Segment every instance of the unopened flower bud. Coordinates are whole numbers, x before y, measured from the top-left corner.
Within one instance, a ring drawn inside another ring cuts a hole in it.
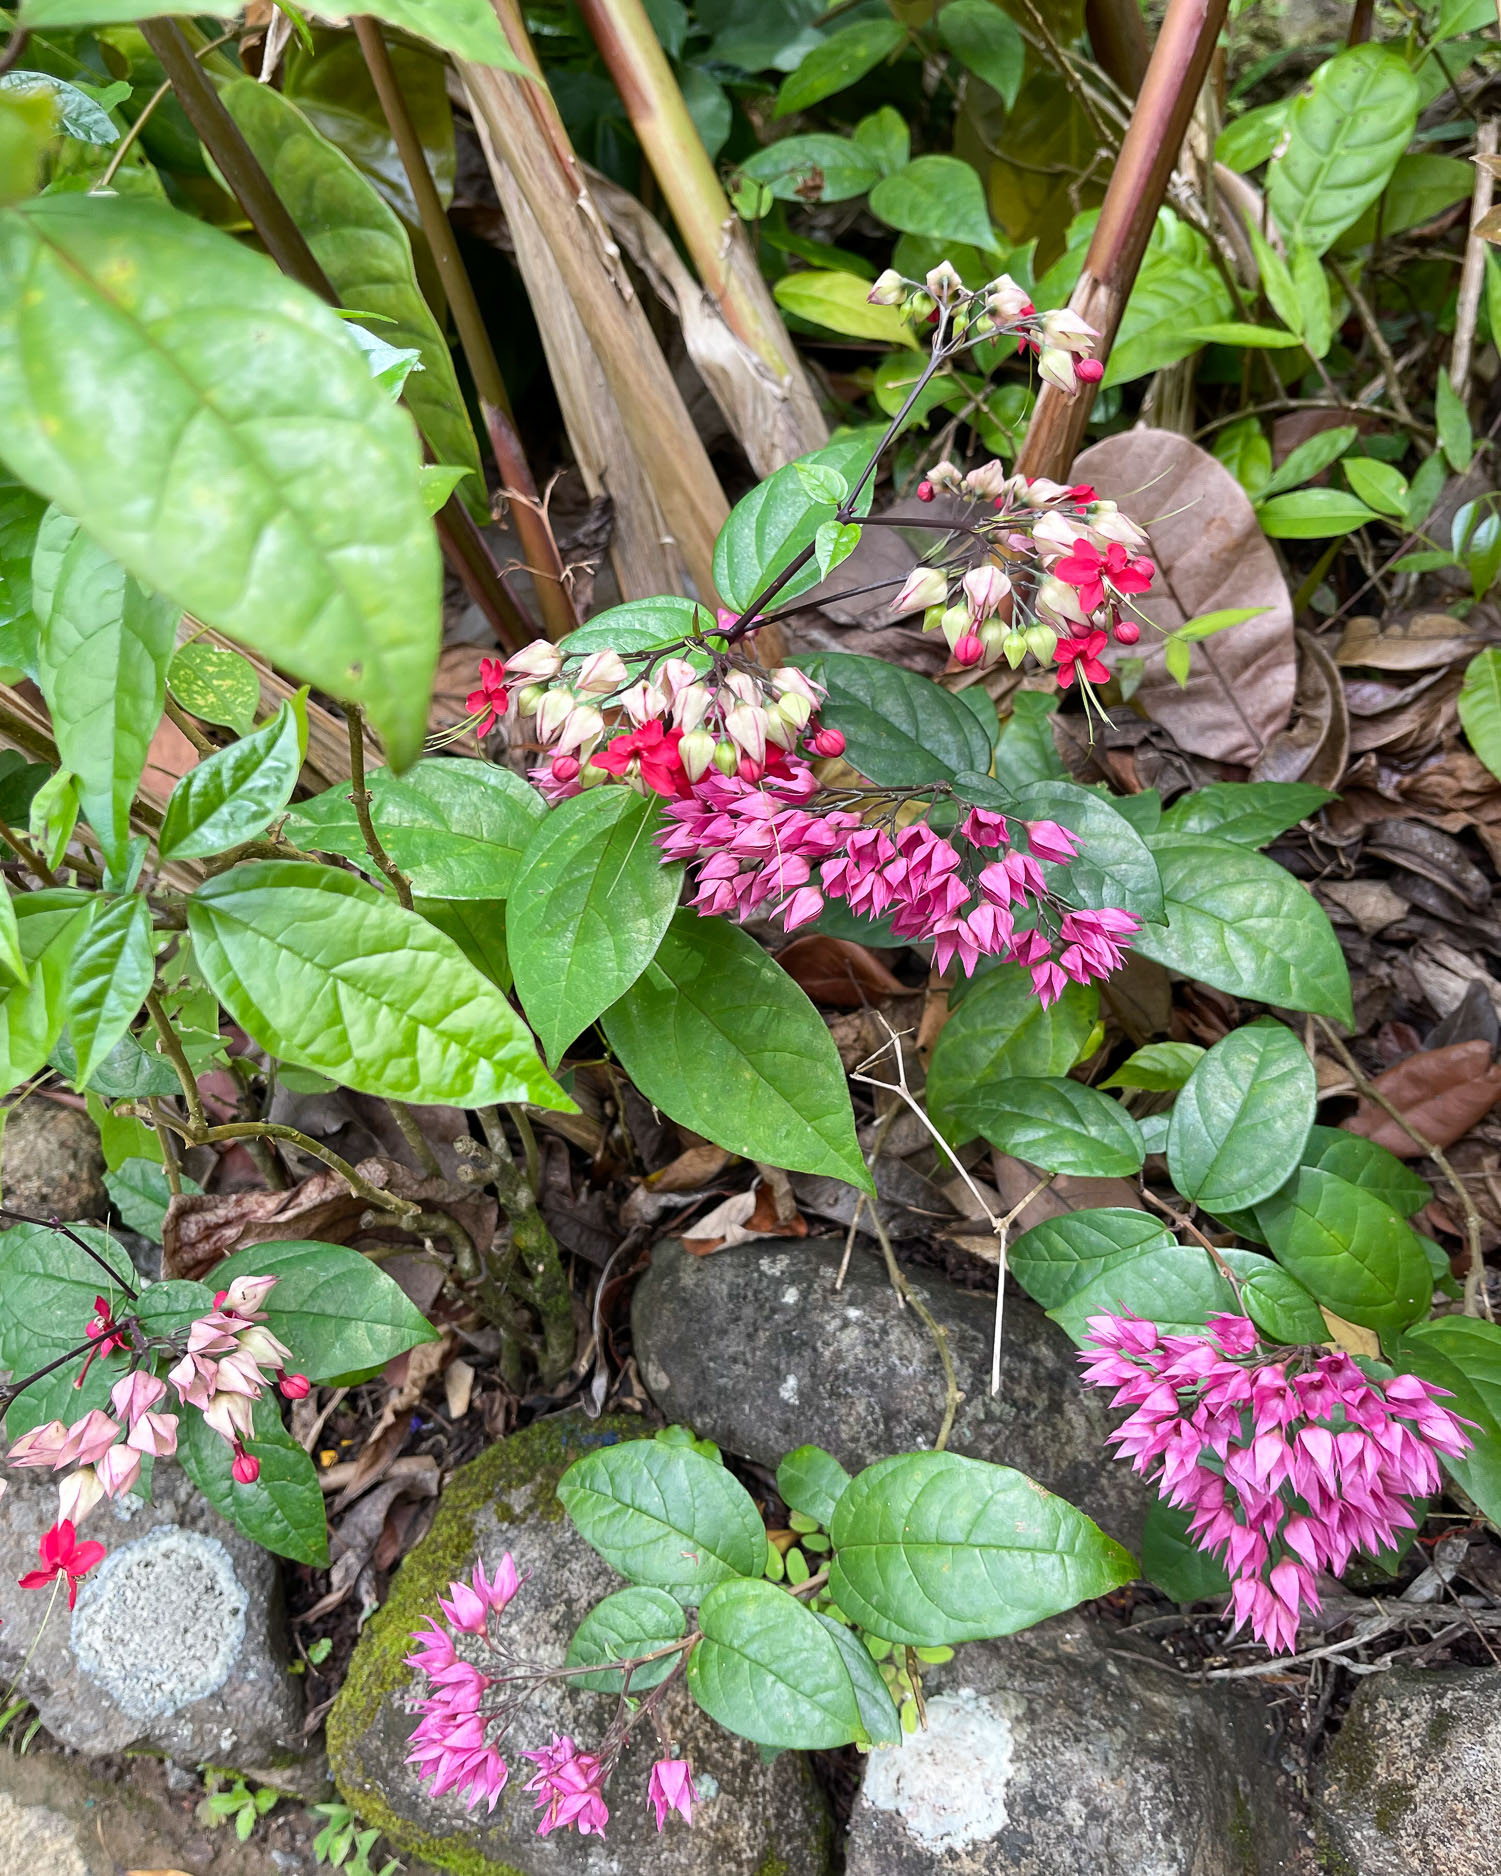
[[[1028,628],[1025,635],[1027,647],[1042,665],[1047,665],[1052,663],[1058,640],[1058,633],[1050,626],[1040,621]]]
[[[535,715],[548,693],[544,685],[535,683],[524,686],[516,695],[515,702],[518,716],[527,717]]]
[[[726,714],[725,729],[738,747],[755,762],[764,763],[766,739],[767,713],[758,706],[746,704],[737,706]]]
[[[604,784],[612,779],[609,771],[590,760],[583,763],[576,780],[581,790],[588,789]]]
[[[912,294],[906,309],[909,317],[920,324],[926,321],[935,314],[937,309],[933,300],[926,292],[919,291]]]
[[[749,783],[760,782],[765,772],[764,761],[758,760],[748,755],[742,755],[737,766],[737,773],[739,778]]]
[[[260,1469],[260,1461],[242,1449],[237,1450],[231,1467],[232,1477],[237,1484],[248,1485],[253,1484],[258,1480]]]
[[[761,703],[762,691],[759,681],[748,672],[732,671],[724,680],[719,699],[723,708],[727,710],[734,707],[736,701],[757,706]]]
[[[1040,508],[1051,505],[1067,495],[1069,491],[1068,485],[1064,485],[1045,477],[1026,478],[1018,477],[1014,479],[1020,486],[1015,490],[1019,500],[1027,507]]]
[[[1147,534],[1136,523],[1117,509],[1114,503],[1097,502],[1092,507],[1087,524],[1090,537],[1098,544],[1118,543],[1135,552],[1147,545]]]
[[[572,692],[564,686],[547,691],[537,712],[537,735],[543,745],[550,744],[561,731],[576,707]]]
[[[617,651],[608,648],[587,656],[573,680],[576,691],[590,695],[607,696],[628,682],[630,673]]]
[[[965,632],[953,646],[953,655],[955,662],[964,667],[970,667],[979,663],[984,655],[984,648],[978,635],[972,632]]]
[[[1042,329],[1046,345],[1075,353],[1088,353],[1099,336],[1098,332],[1067,307],[1046,312],[1042,318]]]
[[[963,491],[976,499],[991,499],[998,496],[1006,485],[1006,477],[1003,464],[999,460],[993,459],[979,465],[963,478]]]
[[[523,676],[534,679],[548,680],[557,675],[563,665],[563,655],[555,645],[545,640],[534,640],[504,662],[508,676]]]
[[[937,301],[945,301],[955,294],[963,292],[963,282],[957,270],[946,259],[927,272],[925,283],[929,294]]]
[[[1038,368],[1040,376],[1067,395],[1076,394],[1078,386],[1075,361],[1072,353],[1064,348],[1045,345],[1040,354]]]
[[[935,567],[919,566],[912,570],[895,598],[891,601],[890,608],[894,613],[901,614],[942,605],[947,596],[948,584],[946,575]]]
[[[979,627],[978,634],[986,655],[986,662],[990,663],[1000,656],[1010,629],[996,619],[991,619]]]
[[[580,762],[575,756],[567,754],[559,754],[554,757],[550,767],[550,773],[553,780],[560,784],[565,785],[577,779],[580,769]]]
[[[656,680],[675,701],[681,691],[697,683],[698,674],[690,660],[680,657],[666,659],[657,669]]]
[[[581,705],[570,713],[558,741],[558,752],[563,755],[595,746],[604,731],[605,725],[602,713],[591,705]]]
[[[832,726],[822,726],[810,737],[808,746],[816,756],[827,759],[843,755],[846,745],[846,740],[842,732]]]
[[[918,483],[916,490],[917,498],[924,503],[928,503],[934,500],[936,491],[932,482],[926,478]]]
[[[701,728],[695,727],[683,735],[677,750],[685,772],[691,782],[697,782],[706,772],[716,755],[716,741],[711,733]]]
[[[957,493],[960,489],[962,481],[961,471],[950,461],[945,459],[933,467],[929,472],[928,479],[934,487],[949,492]]]
[[[1045,611],[1054,617],[1082,624],[1087,623],[1088,617],[1079,601],[1078,589],[1053,575],[1046,575],[1038,584],[1036,600],[1039,609]]]
[[[822,687],[814,683],[802,670],[795,666],[781,666],[771,671],[770,682],[772,690],[779,696],[796,695],[815,705],[820,702],[825,694]]]
[[[987,290],[986,307],[992,317],[1001,322],[1010,322],[1033,311],[1033,303],[1026,291],[1007,273],[992,281]]]
[[[278,1382],[279,1390],[286,1399],[294,1400],[306,1398],[311,1390],[311,1383],[306,1375],[283,1372]]]
[[[1097,384],[1102,380],[1105,368],[1103,363],[1097,359],[1086,358],[1077,360],[1075,366],[1075,375],[1082,383]]]
[[[773,708],[773,713],[798,732],[807,724],[813,713],[813,703],[805,696],[792,691],[779,698]]]
[[[740,753],[733,742],[721,741],[716,744],[714,755],[714,764],[724,775],[731,776],[736,774],[740,761]]]
[[[252,1318],[262,1310],[278,1279],[264,1276],[244,1276],[235,1278],[224,1293],[222,1307],[232,1313]]]
[[[677,690],[672,702],[672,718],[675,726],[686,732],[696,730],[703,721],[711,700],[711,695],[705,684],[693,683]]]
[[[936,604],[927,608],[923,617],[922,628],[924,632],[940,629],[946,608],[945,604]]]
[[[1014,670],[1019,667],[1026,655],[1028,648],[1027,633],[1019,628],[1013,627],[1005,636],[1002,649],[1009,666]]]
[[[628,688],[620,695],[619,702],[634,723],[641,725],[665,716],[669,708],[667,695],[656,683],[643,680]]]
[[[948,608],[942,616],[941,629],[951,648],[956,650],[959,640],[971,631],[970,615],[967,606],[961,604]]]
[[[872,286],[867,296],[868,303],[880,306],[893,306],[902,304],[908,293],[908,284],[900,273],[889,267],[881,273]]]
[[[767,742],[790,753],[797,747],[801,726],[791,724],[782,716],[779,704],[765,711],[766,724],[765,731]]]
[[[1118,642],[1128,646],[1136,644],[1140,638],[1140,627],[1133,619],[1121,618],[1114,628],[1114,635]]]
[[[987,619],[996,612],[1010,592],[1010,582],[1006,575],[994,564],[988,562],[971,569],[965,574],[962,585],[971,613],[976,622]]]

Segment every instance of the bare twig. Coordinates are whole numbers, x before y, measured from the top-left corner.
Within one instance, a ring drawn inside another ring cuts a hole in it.
[[[1406,426],[1413,427],[1415,420],[1402,388],[1396,359],[1381,329],[1374,310],[1349,272],[1341,262],[1326,255],[1326,263],[1350,301],[1377,358],[1392,406],[1399,420]]]
[[[0,1205],[0,1217],[56,1231],[70,1240],[107,1274],[112,1284],[122,1289],[134,1301],[139,1294],[113,1267],[70,1226],[55,1216],[44,1220]]]
[[[145,997],[145,1006],[158,1033],[162,1047],[177,1074],[187,1108],[191,1127],[199,1131],[206,1125],[206,1115],[194,1073],[158,993],[154,988]],[[154,1120],[159,1110],[153,1110]]]
[[[925,1325],[937,1348],[944,1373],[945,1401],[939,1429],[934,1441],[934,1450],[943,1451],[951,1434],[957,1410],[964,1397],[959,1388],[946,1333],[933,1316],[921,1295],[910,1283],[897,1262],[891,1242],[877,1206],[871,1203],[869,1209],[892,1286],[898,1296]]]
[[[366,785],[362,712],[358,706],[350,705],[347,716],[352,787],[349,799],[354,807],[367,854],[389,881],[400,904],[407,910],[412,910],[411,883],[383,847],[374,825],[370,805],[373,797]]]
[[[1464,402],[1468,394],[1474,336],[1486,273],[1487,240],[1475,231],[1490,209],[1494,193],[1495,177],[1487,163],[1478,162],[1476,169],[1470,229],[1457,297],[1449,373],[1455,394]],[[1494,158],[1501,143],[1501,119],[1491,116],[1482,121],[1477,130],[1476,156]]]

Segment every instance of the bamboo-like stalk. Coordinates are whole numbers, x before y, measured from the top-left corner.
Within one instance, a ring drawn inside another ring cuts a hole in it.
[[[783,392],[774,435],[764,439],[757,471],[763,474],[828,441],[828,428],[802,363],[756,261],[742,221],[730,205],[641,0],[578,0],[578,8],[605,62],[700,279],[732,331],[774,375]]]
[[[1097,355],[1106,358],[1148,243],[1154,222],[1178,156],[1228,8],[1228,0],[1170,0],[1165,15],[1070,307],[1101,334]],[[1065,477],[1083,436],[1093,398],[1093,388],[1085,385],[1073,399],[1044,384],[1018,460],[1018,470],[1030,476]]]
[[[536,589],[538,606],[549,637],[560,640],[579,623],[564,581],[561,557],[541,505],[538,488],[519,437],[508,392],[475,295],[378,23],[368,16],[356,16],[354,28],[382,110],[400,155],[473,379],[504,490],[508,496],[522,550]]]
[[[729,505],[616,247],[592,199],[561,118],[540,71],[516,0],[493,0],[510,45],[533,76],[524,78],[490,67],[460,61],[458,68],[473,114],[482,128],[498,187],[507,171],[534,216],[625,423],[641,470],[655,494],[669,531],[704,601],[713,603],[713,543]],[[544,334],[551,314],[547,304],[535,308]]]

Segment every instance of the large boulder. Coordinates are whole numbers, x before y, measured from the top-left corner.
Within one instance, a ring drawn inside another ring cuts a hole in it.
[[[633,1337],[642,1378],[661,1411],[725,1448],[769,1467],[804,1442],[824,1446],[852,1471],[894,1453],[932,1446],[945,1400],[943,1370],[933,1336],[913,1311],[902,1306],[878,1257],[857,1245],[842,1288],[835,1287],[843,1246],[830,1242],[763,1239],[695,1258],[676,1239],[659,1242],[632,1302]],[[945,1332],[963,1397],[948,1445],[953,1451],[1017,1468],[1080,1508],[1136,1553],[1149,1494],[1105,1442],[1114,1420],[1100,1396],[1081,1387],[1070,1341],[1027,1298],[1007,1296],[1000,1395],[989,1394],[994,1299],[963,1291],[932,1274],[908,1270],[909,1279]]]
[[[8,1114],[0,1141],[0,1182],[6,1207],[47,1221],[55,1216],[64,1220],[103,1219],[110,1204],[104,1182],[106,1168],[97,1127],[87,1115],[56,1101],[37,1096],[21,1103]]]
[[[1351,1876],[1492,1876],[1501,1858],[1501,1669],[1397,1669],[1361,1680],[1342,1728],[1328,1752],[1316,1792],[1331,1872]]]
[[[1135,1657],[1127,1633],[1076,1612],[1004,1641],[966,1645],[929,1685],[926,1729],[869,1756],[850,1824],[845,1876],[1194,1876],[1313,1876],[1313,1849],[1288,1782],[1269,1769],[1270,1731],[1253,1696],[1185,1686],[1152,1662]]]
[[[481,1558],[491,1567],[509,1550],[526,1582],[503,1619],[515,1656],[524,1662],[561,1664],[573,1631],[588,1609],[622,1582],[574,1530],[557,1499],[555,1487],[565,1467],[586,1451],[645,1433],[640,1421],[620,1415],[594,1422],[575,1412],[538,1423],[492,1447],[453,1476],[442,1498],[432,1529],[399,1568],[386,1603],[366,1627],[327,1725],[331,1764],[344,1797],[400,1849],[463,1876],[815,1876],[827,1876],[831,1832],[827,1812],[804,1758],[785,1752],[767,1766],[755,1747],[720,1730],[683,1697],[664,1703],[664,1719],[681,1756],[691,1759],[700,1799],[690,1828],[674,1817],[660,1836],[645,1803],[647,1777],[658,1752],[649,1724],[635,1732],[608,1789],[611,1817],[605,1839],[562,1831],[538,1838],[532,1797],[519,1789],[534,1769],[519,1755],[547,1743],[553,1732],[569,1733],[585,1748],[598,1742],[617,1703],[559,1680],[542,1685],[506,1742],[511,1782],[493,1815],[453,1794],[435,1799],[405,1760],[414,1719],[407,1705],[424,1683],[402,1660],[423,1617],[436,1613],[436,1596]]]
[[[20,1673],[19,1687],[54,1738],[82,1753],[103,1754],[146,1743],[180,1760],[228,1765],[294,1785],[304,1754],[299,1683],[289,1675],[275,1560],[216,1514],[175,1464],[157,1464],[151,1505],[130,1496],[94,1511],[80,1535],[106,1544],[108,1554],[81,1583],[71,1617],[61,1597],[43,1626],[52,1591],[20,1589],[17,1578],[37,1565],[38,1536],[56,1519],[57,1492],[50,1475],[13,1471],[0,1504],[0,1686]]]

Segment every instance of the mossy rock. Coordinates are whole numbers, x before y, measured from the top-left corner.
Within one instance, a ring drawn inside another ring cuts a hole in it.
[[[625,1415],[599,1419],[572,1412],[537,1423],[492,1447],[454,1475],[443,1495],[432,1529],[397,1571],[388,1600],[364,1630],[327,1726],[331,1768],[344,1796],[401,1851],[461,1876],[756,1876],[770,1868],[795,1876],[827,1876],[831,1833],[826,1807],[803,1757],[787,1752],[765,1766],[756,1747],[725,1733],[681,1696],[663,1710],[677,1749],[692,1760],[701,1798],[691,1829],[674,1817],[659,1836],[645,1801],[646,1780],[657,1750],[649,1725],[638,1731],[616,1769],[608,1794],[612,1814],[604,1840],[562,1832],[536,1837],[532,1798],[519,1789],[533,1769],[519,1754],[548,1742],[553,1731],[571,1734],[585,1747],[598,1742],[615,1709],[615,1700],[555,1682],[542,1687],[506,1741],[512,1781],[493,1814],[467,1811],[456,1793],[435,1800],[405,1761],[413,1718],[407,1707],[422,1682],[404,1663],[411,1633],[436,1607],[436,1596],[483,1556],[488,1568],[509,1550],[525,1580],[504,1621],[517,1656],[524,1661],[561,1663],[573,1631],[590,1607],[622,1582],[579,1536],[557,1501],[556,1484],[569,1463],[590,1450],[647,1434],[639,1420]]]

